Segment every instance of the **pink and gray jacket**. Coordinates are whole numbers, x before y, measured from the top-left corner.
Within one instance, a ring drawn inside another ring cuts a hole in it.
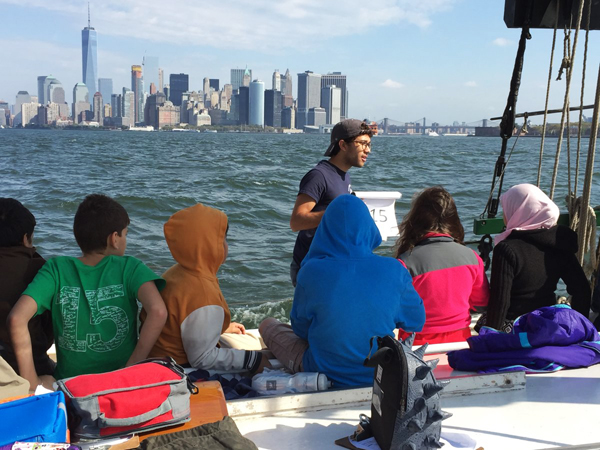
[[[472,249],[455,242],[452,237],[442,234],[430,233],[411,250],[402,254],[399,259],[407,268],[413,278],[413,286],[423,300],[426,313],[426,321],[421,333],[442,333],[460,330],[470,325],[471,320],[470,311],[488,305],[489,295],[489,286],[482,260]]]

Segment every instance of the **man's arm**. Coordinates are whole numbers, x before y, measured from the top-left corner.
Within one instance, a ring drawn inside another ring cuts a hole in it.
[[[10,331],[11,339],[19,369],[20,376],[26,379],[30,384],[30,390],[35,390],[37,386],[41,383],[36,372],[33,357],[33,353],[28,324],[30,320],[37,312],[37,304],[33,298],[27,295],[22,295],[9,314],[7,320],[7,325]]]
[[[290,226],[293,231],[298,231],[316,228],[319,224],[324,214],[324,210],[316,212],[312,210],[316,206],[316,202],[313,198],[306,194],[299,194],[297,197],[290,220]]]
[[[139,300],[142,304],[147,316],[141,329],[138,341],[126,365],[129,366],[146,358],[153,347],[160,334],[167,319],[167,310],[163,300],[158,291],[153,281],[148,281],[141,285],[137,294]]]

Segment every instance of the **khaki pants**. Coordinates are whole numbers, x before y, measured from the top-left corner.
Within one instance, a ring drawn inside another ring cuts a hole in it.
[[[4,359],[0,357],[0,400],[16,397],[23,397],[28,395],[30,387],[28,381],[18,376],[9,364]],[[35,390],[36,386],[34,386],[30,389]]]
[[[261,338],[254,335],[248,333],[244,334],[228,333],[224,333],[220,337],[219,342],[220,348],[228,348],[248,350],[255,350],[259,351],[265,348]]]
[[[273,318],[266,318],[260,325],[259,330],[262,338],[266,346],[285,367],[294,373],[303,371],[302,362],[304,353],[308,349],[309,345],[307,341],[297,336],[293,331],[290,325],[284,324]]]

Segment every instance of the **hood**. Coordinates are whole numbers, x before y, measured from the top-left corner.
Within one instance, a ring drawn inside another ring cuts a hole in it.
[[[371,256],[374,249],[378,247],[382,241],[380,233],[371,216],[367,207],[363,201],[352,195],[343,195],[338,197],[328,206],[318,227],[308,253],[301,265],[312,259],[337,258],[343,259],[352,258],[361,258]]]
[[[227,228],[227,217],[224,212],[202,205],[198,204],[189,208],[180,211],[171,216],[164,226],[164,234],[171,253],[174,259],[187,270],[198,272],[207,272],[215,276],[225,256],[223,245]]]
[[[542,229],[526,231],[514,231],[509,235],[508,239],[517,238],[540,247],[554,248],[571,253],[576,253],[578,249],[578,241],[577,234],[569,228],[560,224],[549,229]]]
[[[500,201],[506,222],[506,230],[501,233],[494,238],[494,243],[497,244],[507,237],[513,230],[525,230],[548,229],[556,225],[560,214],[558,206],[542,191],[536,186],[529,184],[520,184],[512,187],[500,197]]]

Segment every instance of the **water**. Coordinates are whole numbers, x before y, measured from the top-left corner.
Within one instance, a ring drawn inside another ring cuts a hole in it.
[[[161,231],[164,223],[175,211],[201,202],[224,211],[229,217],[229,256],[219,273],[223,292],[232,310],[233,319],[255,328],[262,318],[270,316],[287,319],[294,291],[289,281],[289,266],[296,234],[289,229],[289,219],[301,177],[321,159],[330,138],[326,135],[288,135],[237,133],[195,133],[14,130],[0,130],[0,197],[16,197],[36,215],[35,245],[44,257],[80,254],[72,233],[72,221],[79,202],[88,194],[98,192],[112,196],[126,208],[131,218],[127,254],[138,257],[159,275],[174,263]],[[395,206],[399,221],[409,207],[412,194],[426,187],[440,183],[453,194],[469,240],[476,238],[471,234],[472,220],[480,215],[487,201],[494,165],[500,150],[500,138],[403,136],[399,137],[374,137],[372,152],[365,167],[351,170],[353,190],[399,190],[404,196]],[[536,181],[540,140],[536,138],[520,138],[507,170],[504,186]],[[542,187],[547,190],[551,180],[556,140],[547,140],[545,153],[547,157],[543,166]],[[563,211],[566,191],[566,146],[564,142],[559,181],[555,198]],[[389,256],[393,242],[387,241],[377,252]],[[600,203],[599,192],[593,192],[592,204]],[[582,150],[587,155],[588,140],[584,140]]]

